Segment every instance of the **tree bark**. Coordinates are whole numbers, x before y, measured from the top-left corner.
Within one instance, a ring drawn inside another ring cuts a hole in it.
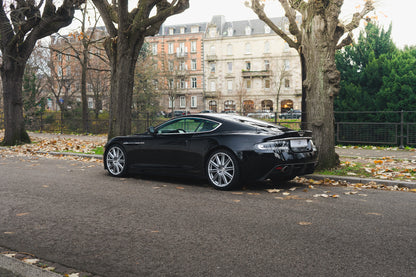
[[[23,114],[22,85],[25,64],[15,64],[7,58],[3,56],[3,63],[10,65],[2,68],[1,75],[3,83],[4,116],[5,130],[4,138],[2,144],[5,145],[14,145],[30,143],[30,138],[25,129],[25,124]]]

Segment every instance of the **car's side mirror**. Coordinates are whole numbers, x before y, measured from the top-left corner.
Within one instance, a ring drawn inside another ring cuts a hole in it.
[[[155,135],[155,128],[152,126],[151,125],[148,129],[148,132],[153,135]]]

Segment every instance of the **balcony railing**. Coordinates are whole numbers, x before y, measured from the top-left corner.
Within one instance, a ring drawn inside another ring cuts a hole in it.
[[[219,94],[218,91],[208,91],[204,92],[205,99],[206,98],[218,98]]]
[[[258,77],[270,77],[272,75],[272,71],[270,70],[253,71],[249,70],[243,70],[242,72],[242,76],[243,78]]]

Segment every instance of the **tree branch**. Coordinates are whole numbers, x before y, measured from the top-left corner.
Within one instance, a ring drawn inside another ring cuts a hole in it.
[[[260,19],[266,23],[272,30],[289,44],[289,46],[298,50],[300,46],[300,34],[299,37],[297,42],[296,42],[284,32],[283,32],[281,28],[280,28],[270,20],[264,11],[264,4],[260,3],[259,0],[252,0],[251,2],[251,6],[249,6],[257,15]],[[278,1],[283,1],[287,3],[287,1],[285,0],[280,0]],[[296,29],[298,29],[297,27],[296,25]]]
[[[363,7],[362,11],[358,13],[358,12],[354,14],[352,19],[350,23],[344,26],[345,25],[339,24],[337,27],[337,31],[338,31],[335,36],[336,41],[337,41],[347,32],[349,33],[347,37],[336,46],[336,49],[340,49],[345,46],[351,43],[352,43],[352,34],[351,32],[359,26],[360,22],[364,17],[366,15],[370,12],[374,10],[373,0],[366,0],[365,6]]]
[[[117,35],[117,30],[114,24],[114,23],[118,23],[118,18],[117,11],[115,7],[116,6],[111,5],[105,0],[92,0],[96,8],[98,9],[101,16],[104,22],[110,37],[116,37]]]

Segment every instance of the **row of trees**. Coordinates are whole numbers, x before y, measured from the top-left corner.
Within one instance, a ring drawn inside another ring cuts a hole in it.
[[[370,22],[361,33],[357,42],[348,46],[343,50],[337,52],[336,57],[337,68],[341,73],[341,87],[339,95],[335,99],[334,104],[335,110],[342,111],[412,111],[416,110],[416,47],[406,47],[402,50],[397,49],[391,38],[392,27],[387,30],[377,25]],[[372,120],[377,120],[373,114]],[[362,121],[363,115],[359,115]]]

